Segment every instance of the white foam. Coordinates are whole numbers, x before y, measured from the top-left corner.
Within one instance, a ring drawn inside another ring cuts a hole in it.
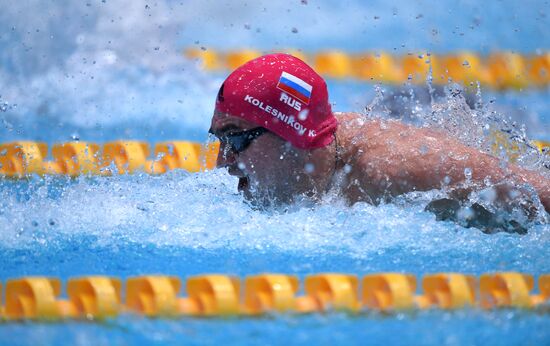
[[[513,245],[507,251],[517,256],[533,251],[540,251],[550,244],[550,225],[533,226],[527,236],[503,234],[486,235],[475,229],[465,229],[455,224],[435,221],[435,216],[423,211],[424,202],[434,196],[430,192],[417,194],[416,203],[402,202],[378,206],[361,203],[349,207],[334,197],[312,208],[291,206],[287,212],[261,212],[250,208],[236,190],[237,181],[220,169],[202,174],[191,174],[184,172],[174,172],[158,177],[144,176],[127,176],[95,179],[83,178],[68,184],[63,184],[59,194],[50,192],[60,183],[53,181],[37,181],[31,185],[32,193],[25,193],[26,198],[16,200],[13,189],[4,186],[0,193],[3,203],[0,212],[0,246],[7,248],[23,248],[62,243],[72,239],[87,239],[97,246],[115,247],[121,244],[133,243],[153,246],[232,251],[248,251],[335,255],[361,259],[396,251],[443,258],[450,253],[457,252],[466,256],[478,253],[487,253]]]

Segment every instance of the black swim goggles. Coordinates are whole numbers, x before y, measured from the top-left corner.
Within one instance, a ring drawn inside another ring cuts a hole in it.
[[[224,136],[218,136],[211,130],[208,132],[218,138],[223,145],[228,145],[234,153],[239,153],[244,151],[252,142],[254,140],[266,133],[270,131],[262,127],[257,127],[252,129],[235,132],[231,132],[223,135]]]

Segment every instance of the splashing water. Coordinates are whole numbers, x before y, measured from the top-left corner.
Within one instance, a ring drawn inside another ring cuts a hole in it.
[[[52,178],[36,181],[25,187],[18,183],[4,183],[0,185],[0,195],[3,201],[0,211],[0,222],[3,226],[0,241],[3,249],[40,249],[54,252],[68,243],[91,242],[91,246],[110,249],[137,246],[151,246],[158,248],[254,253],[297,254],[306,256],[341,257],[372,263],[369,269],[394,268],[404,265],[413,271],[432,270],[449,270],[455,265],[465,270],[465,266],[476,272],[491,267],[489,263],[479,267],[479,256],[484,257],[491,263],[509,263],[516,258],[532,258],[534,262],[520,260],[517,264],[524,270],[538,272],[550,269],[543,250],[550,240],[547,226],[537,226],[525,237],[505,235],[486,236],[474,229],[465,229],[455,224],[437,222],[430,213],[423,212],[421,203],[411,205],[410,200],[426,201],[434,197],[436,193],[422,193],[397,199],[395,203],[377,206],[359,203],[350,208],[337,198],[329,197],[319,205],[307,208],[291,205],[287,211],[270,211],[262,212],[251,210],[236,191],[236,181],[220,170],[199,174],[192,174],[177,171],[158,177],[142,175],[105,178],[81,178],[75,181]],[[2,275],[15,274],[21,267],[8,262]],[[450,253],[460,254],[458,258],[437,265],[437,259]],[[419,268],[409,267],[406,254],[415,254],[415,263],[426,261]],[[388,254],[398,251],[403,255],[388,261]]]
[[[136,2],[124,1],[116,4],[70,5],[54,3],[47,9],[55,15],[32,19],[37,31],[27,36],[16,20],[25,14],[17,5],[7,7],[0,15],[7,32],[1,39],[5,45],[21,40],[24,46],[2,51],[0,61],[11,69],[0,68],[0,89],[3,95],[2,122],[7,131],[2,134],[1,141],[26,138],[54,142],[77,137],[83,140],[105,141],[122,138],[136,138],[156,142],[172,138],[203,140],[208,128],[213,99],[221,80],[220,76],[204,74],[192,61],[184,60],[174,44],[180,35],[189,35],[180,23],[193,23],[191,15],[166,2],[146,7]],[[166,246],[173,244],[211,248],[221,244],[255,248],[308,249],[313,252],[322,247],[322,239],[330,239],[335,253],[345,253],[354,258],[366,258],[369,249],[385,242],[386,233],[404,227],[384,219],[395,214],[402,214],[412,233],[403,244],[413,239],[418,225],[444,232],[464,232],[467,238],[479,234],[455,225],[434,222],[432,214],[419,213],[436,191],[404,197],[404,201],[375,207],[360,204],[349,208],[337,203],[338,207],[329,208],[330,202],[314,208],[304,208],[285,214],[268,215],[251,210],[234,191],[234,184],[222,171],[199,176],[175,174],[158,177],[142,176],[71,180],[48,179],[44,181],[0,182],[3,200],[0,217],[6,229],[1,239],[2,246],[17,248],[43,239],[44,244],[79,234],[96,239],[101,244],[108,244],[115,238]],[[513,153],[515,162],[547,175],[548,158],[537,154],[527,141],[524,129],[509,121],[489,103],[484,106],[479,89],[477,99],[472,104],[470,95],[451,84],[442,92],[429,86],[430,91],[408,86],[397,92],[388,92],[381,86],[375,86],[375,95],[368,107],[369,113],[400,117],[421,126],[434,127],[458,136],[464,142],[487,152],[493,152],[495,131],[505,136],[506,148],[517,146]],[[335,102],[347,112],[365,105],[364,85],[330,82]],[[338,212],[331,222],[342,227],[341,221],[349,217],[358,234],[372,228],[375,233],[363,238],[343,230],[333,232],[318,219],[320,214]],[[210,229],[204,225],[220,215],[239,215],[241,220],[251,220],[250,224],[232,223],[236,218],[220,219],[218,224],[231,226]],[[268,229],[265,234],[255,230],[254,236],[240,236],[242,229]],[[253,45],[262,40],[249,37],[251,30],[245,28],[244,38]],[[61,26],[57,18],[83,17],[83,21],[71,20]],[[197,195],[202,193],[215,198],[211,205]],[[497,152],[505,160],[511,160],[510,150]],[[206,4],[195,8],[208,12],[214,4]],[[378,220],[374,226],[363,222],[373,217]],[[125,30],[136,23],[140,24],[136,32]],[[253,237],[259,236],[273,240],[265,243]],[[259,24],[247,20],[246,25],[251,29]],[[41,2],[31,0],[30,5],[40,8]],[[43,33],[49,33],[48,44],[44,44]],[[31,54],[23,47],[32,47],[37,54]],[[196,179],[211,183],[197,186]],[[28,215],[36,215],[39,219],[28,221]],[[190,183],[197,191],[183,185]],[[79,205],[91,206],[82,210]]]
[[[352,52],[359,47],[379,47],[388,51],[424,48],[442,52],[466,48],[476,51],[487,48],[486,34],[521,26],[521,31],[495,37],[494,45],[529,52],[547,45],[547,17],[538,16],[536,6],[516,6],[515,17],[504,20],[510,1],[484,5],[483,18],[479,19],[477,6],[454,2],[423,6],[421,13],[411,1],[398,2],[395,8],[388,8],[385,1],[369,3],[368,19],[361,0],[338,5],[329,1],[303,2],[290,6],[284,2],[256,1],[244,5],[234,1],[157,1],[149,4],[136,1],[73,2],[26,0],[2,6],[0,22],[0,142],[30,138],[51,143],[76,139],[101,142],[117,139],[140,139],[153,143],[170,139],[205,140],[214,100],[223,75],[207,74],[180,54],[183,47],[233,49],[245,46],[269,50],[280,47],[301,47],[306,50],[332,46]],[[440,222],[423,209],[429,201],[444,196],[444,191],[410,193],[378,207],[362,203],[349,207],[336,195],[328,195],[316,206],[291,205],[285,210],[255,211],[237,193],[237,180],[221,169],[199,174],[174,171],[161,176],[133,175],[70,178],[50,177],[16,181],[0,179],[0,280],[27,275],[49,275],[63,278],[97,273],[123,277],[154,273],[187,276],[200,273],[217,272],[245,275],[261,272],[307,274],[324,271],[357,273],[396,271],[420,275],[430,272],[460,271],[475,274],[499,270],[515,270],[534,274],[549,273],[550,227],[543,220],[524,222],[530,226],[527,235],[501,233],[490,235],[449,222]],[[59,326],[28,324],[1,324],[0,344],[17,341],[86,344],[182,342],[202,343],[206,340],[234,343],[256,336],[257,340],[299,342],[330,340],[351,344],[342,333],[378,343],[474,344],[486,341],[495,342],[495,334],[506,342],[541,344],[548,339],[547,317],[513,311],[489,313],[468,312],[350,318],[340,315],[312,316],[301,319],[278,317],[256,320],[220,321],[200,320],[164,321],[129,318],[103,324],[76,323]],[[497,102],[482,102],[480,89],[475,97],[450,84],[445,91],[406,86],[398,90],[358,82],[327,80],[335,111],[361,110],[368,104],[370,114],[397,117],[420,126],[434,127],[458,136],[464,142],[486,152],[494,152],[495,133],[499,134],[500,158],[546,174],[547,158],[534,153],[525,131],[546,140],[548,90],[496,96]],[[459,36],[447,23],[451,11],[466,28],[475,16],[475,29]],[[517,115],[528,122],[527,130],[507,119],[518,104],[527,109]],[[472,203],[490,199],[490,190],[471,196]],[[339,26],[333,18],[347,18]],[[273,25],[273,17],[279,18],[282,25]],[[503,101],[512,106],[498,108]]]
[[[528,169],[536,171],[550,178],[550,172],[547,167],[550,163],[550,158],[539,151],[530,141],[527,137],[525,127],[512,120],[505,115],[490,107],[490,103],[484,104],[481,98],[481,90],[479,86],[476,95],[475,109],[470,108],[466,100],[463,89],[455,84],[450,84],[445,91],[447,96],[443,102],[435,102],[432,106],[431,116],[426,118],[425,126],[441,129],[460,140],[464,143],[489,154],[496,155],[503,161],[516,163]]]
[[[536,171],[540,174],[550,177],[550,158],[539,150],[530,142],[533,138],[528,138],[525,126],[513,120],[497,108],[493,107],[493,102],[484,103],[481,97],[482,93],[479,84],[475,95],[466,91],[457,84],[451,83],[444,87],[434,87],[428,82],[426,87],[409,85],[404,87],[385,90],[379,86],[375,87],[376,96],[366,108],[366,114],[381,117],[390,117],[399,119],[416,125],[440,130],[456,138],[465,144],[500,158],[504,162],[517,164],[527,169]]]
[[[475,95],[467,92],[457,84],[451,83],[444,87],[433,87],[429,75],[426,87],[406,85],[402,88],[387,89],[376,85],[374,99],[365,109],[367,117],[397,118],[417,126],[440,130],[468,145],[488,154],[498,156],[503,167],[510,164],[515,164],[536,172],[545,177],[550,178],[550,157],[536,148],[527,136],[524,124],[520,125],[487,103],[483,102],[479,85]],[[485,185],[481,191],[471,193],[465,203],[466,208],[459,219],[467,219],[472,212],[471,208],[480,205],[494,213],[504,213],[500,217],[515,223],[519,222],[528,227],[533,223],[547,224],[550,219],[548,214],[531,186],[509,187],[513,203],[505,207],[507,211],[495,209],[494,200],[484,198],[510,183],[485,181]],[[472,174],[471,168],[464,171],[466,183],[470,181]],[[528,205],[535,208],[534,212],[526,211]]]
[[[208,129],[213,100],[222,76],[205,74],[193,62],[183,59],[177,47],[181,36],[197,35],[191,42],[201,46],[205,43],[197,37],[204,30],[192,25],[198,19],[174,3],[160,1],[153,5],[130,1],[116,3],[78,4],[53,3],[48,5],[49,16],[34,16],[16,3],[5,8],[0,15],[5,34],[0,39],[3,45],[15,46],[0,53],[0,89],[7,106],[2,106],[3,141],[22,139],[44,140],[50,143],[75,138],[97,141],[132,138],[157,142],[172,138],[203,141]],[[220,244],[224,246],[274,248],[290,251],[296,249],[319,251],[325,238],[335,253],[346,253],[353,258],[368,258],[368,250],[386,242],[386,234],[405,226],[385,219],[399,213],[412,232],[403,244],[413,239],[418,225],[434,232],[464,232],[467,238],[481,235],[456,225],[435,222],[432,215],[421,212],[433,192],[420,194],[405,204],[397,203],[375,207],[360,204],[349,208],[339,204],[331,209],[327,203],[315,208],[304,208],[285,214],[268,215],[251,210],[234,191],[234,184],[222,171],[201,176],[175,174],[158,177],[142,176],[71,180],[48,179],[44,181],[14,182],[1,181],[2,201],[0,217],[5,228],[0,245],[12,248],[21,247],[43,239],[44,244],[81,234],[103,244],[119,239],[162,246],[174,244],[212,248]],[[489,104],[484,106],[480,99],[471,107],[470,96],[451,84],[439,97],[430,91],[426,102],[420,89],[405,87],[405,97],[401,98],[379,86],[369,107],[372,112],[392,117],[397,103],[399,116],[422,126],[432,126],[459,136],[461,140],[486,152],[492,151],[494,130],[504,135],[506,146],[518,145],[514,158],[520,165],[546,173],[542,168],[549,160],[535,153],[526,138],[524,130],[506,119]],[[329,81],[335,103],[345,111],[362,108],[365,104],[364,84]],[[260,47],[266,36],[250,36],[253,28],[260,26],[257,20],[247,20],[244,32],[235,38]],[[192,5],[198,12],[229,20],[227,11],[216,12],[220,4]],[[303,28],[289,34],[292,25],[270,33],[275,37],[290,37],[288,42],[312,33]],[[325,213],[332,216],[331,223],[341,228],[347,218],[353,221],[345,229],[334,230],[317,219]],[[22,18],[35,26],[34,32],[18,25]],[[26,4],[36,9],[45,6],[39,1],[31,1]],[[334,6],[327,6],[322,15],[333,15]],[[274,5],[273,12],[288,13],[287,9]],[[218,228],[207,228],[221,215]],[[509,151],[500,151],[503,159],[511,159]],[[374,225],[366,224],[364,219],[377,219]],[[375,232],[360,238],[366,228]],[[356,12],[357,3],[344,11]],[[309,11],[309,4],[296,11]],[[36,215],[39,219],[29,221],[29,215]],[[242,230],[254,230],[252,237]],[[326,33],[333,34],[333,29],[324,28]],[[410,115],[398,109],[403,105]],[[197,180],[210,182],[198,186]],[[423,19],[434,17],[424,13]]]

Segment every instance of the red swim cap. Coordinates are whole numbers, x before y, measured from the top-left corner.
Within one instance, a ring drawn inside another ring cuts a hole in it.
[[[323,147],[331,143],[338,124],[337,120],[332,113],[328,98],[327,86],[323,78],[304,62],[297,58],[287,54],[270,54],[249,61],[232,72],[222,85],[219,91],[215,109],[220,112],[244,119],[266,128],[289,142],[294,146],[303,149],[311,149]]]

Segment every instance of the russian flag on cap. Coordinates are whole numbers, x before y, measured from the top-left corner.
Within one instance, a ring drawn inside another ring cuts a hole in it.
[[[301,79],[291,74],[286,72],[282,72],[282,74],[277,85],[277,88],[287,93],[306,104],[309,104],[312,90],[312,86]]]

